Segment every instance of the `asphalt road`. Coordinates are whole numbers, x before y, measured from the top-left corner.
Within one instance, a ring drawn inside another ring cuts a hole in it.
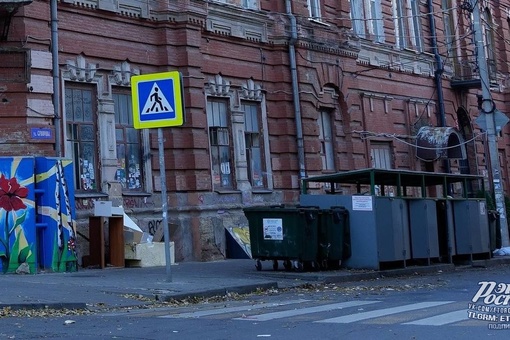
[[[28,315],[0,317],[0,339],[62,339],[71,337],[78,339],[256,339],[264,338],[281,339],[481,339],[489,338],[506,339],[510,333],[510,266],[500,266],[487,268],[474,268],[456,272],[440,273],[423,276],[417,275],[401,278],[385,278],[376,280],[315,286],[309,285],[298,289],[272,290],[249,295],[212,298],[204,300],[172,304],[155,304],[148,308],[141,309],[131,308],[107,309],[85,314],[79,312],[75,315],[69,313],[40,315],[41,311]]]

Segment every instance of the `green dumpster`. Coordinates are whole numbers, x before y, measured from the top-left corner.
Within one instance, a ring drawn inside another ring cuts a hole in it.
[[[278,270],[278,260],[283,261],[284,269],[289,270],[293,268],[299,271],[317,267],[317,256],[318,244],[317,237],[319,218],[318,219],[319,209],[311,207],[300,207],[272,206],[270,207],[252,207],[244,209],[244,213],[248,220],[251,246],[252,258],[257,260],[256,265],[256,269],[260,271],[262,267],[261,261],[269,260],[273,261],[273,269]]]
[[[348,217],[348,210],[344,207],[332,207],[329,209],[322,209],[320,212],[320,219],[318,237],[319,246],[318,253],[318,258],[319,264],[322,269],[339,269],[342,260],[349,258],[351,254],[350,239],[350,229]]]

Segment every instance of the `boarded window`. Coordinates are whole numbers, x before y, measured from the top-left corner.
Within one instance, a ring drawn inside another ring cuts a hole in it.
[[[320,153],[322,162],[322,166],[323,170],[334,170],[335,168],[334,156],[333,143],[332,133],[331,116],[329,112],[325,111],[321,111],[319,114],[318,124],[319,126],[319,138],[321,145],[321,149]]]
[[[371,160],[373,168],[384,169],[393,169],[392,163],[392,159],[391,144],[384,142],[371,142]]]

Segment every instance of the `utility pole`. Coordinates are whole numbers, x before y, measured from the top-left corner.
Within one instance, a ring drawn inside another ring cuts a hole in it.
[[[500,219],[500,227],[502,247],[506,247],[510,246],[505,204],[504,194],[502,186],[497,140],[495,118],[496,108],[490,93],[488,69],[483,42],[480,9],[480,1],[476,0],[470,0],[473,17],[473,27],[475,38],[477,63],[481,82],[482,94],[482,103],[480,115],[485,116],[488,145],[492,175],[493,187],[496,206]]]

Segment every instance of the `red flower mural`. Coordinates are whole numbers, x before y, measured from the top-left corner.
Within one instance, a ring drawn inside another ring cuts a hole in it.
[[[26,206],[22,200],[22,198],[26,198],[28,195],[28,189],[19,185],[16,178],[6,179],[3,173],[0,178],[0,208],[6,210],[7,212],[11,211],[15,211],[26,208]]]

